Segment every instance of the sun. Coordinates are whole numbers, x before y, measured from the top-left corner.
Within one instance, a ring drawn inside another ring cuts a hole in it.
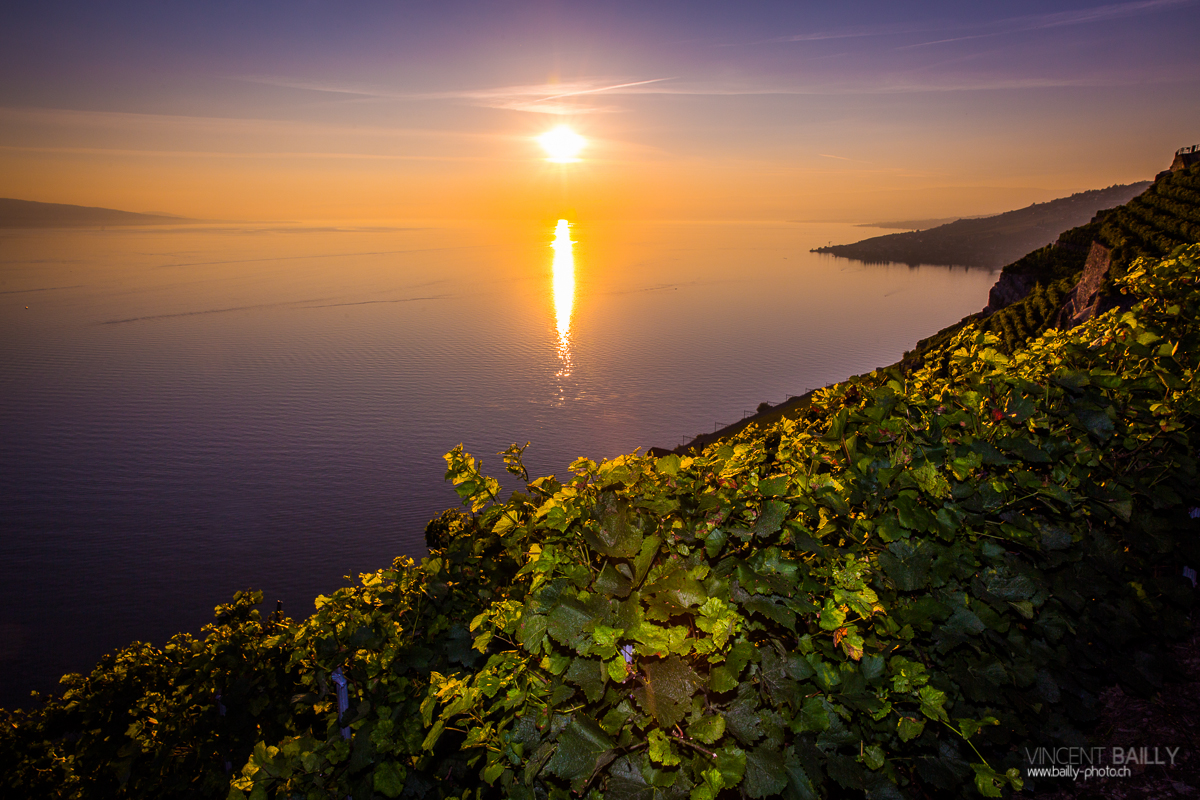
[[[578,154],[587,144],[587,140],[565,125],[561,125],[537,137],[538,141],[548,154],[548,160],[555,163],[570,163],[579,161]]]

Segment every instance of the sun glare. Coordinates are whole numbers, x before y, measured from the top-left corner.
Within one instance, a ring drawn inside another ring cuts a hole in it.
[[[585,139],[565,125],[561,125],[537,137],[538,141],[548,154],[548,160],[555,163],[570,163],[578,161],[578,154],[587,144]]]

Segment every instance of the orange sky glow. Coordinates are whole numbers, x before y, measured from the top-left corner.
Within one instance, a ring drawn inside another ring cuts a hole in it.
[[[1168,164],[1175,148],[1200,140],[1200,109],[1190,101],[1200,84],[1200,58],[1192,45],[1200,4],[1189,0],[1145,0],[1097,6],[1016,4],[1005,13],[944,9],[934,2],[900,12],[881,4],[865,17],[768,3],[748,21],[667,5],[646,19],[613,5],[607,12],[567,3],[528,30],[476,3],[455,3],[460,13],[428,11],[413,25],[378,6],[346,18],[323,6],[284,21],[282,8],[239,22],[193,9],[145,15],[89,17],[86,5],[65,21],[23,10],[0,36],[7,87],[0,89],[0,196],[225,220],[555,219],[565,207],[586,218],[860,221],[996,213],[1079,191],[1148,179]],[[549,163],[537,137],[566,124],[588,140],[577,162]],[[327,37],[314,32],[336,18],[341,27]]]

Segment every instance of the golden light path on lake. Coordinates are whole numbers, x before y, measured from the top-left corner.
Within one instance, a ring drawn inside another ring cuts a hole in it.
[[[570,377],[572,365],[571,363],[570,329],[575,290],[575,269],[573,251],[573,243],[570,238],[570,225],[567,219],[559,219],[555,231],[555,238],[551,245],[554,251],[552,273],[554,302],[558,336],[557,349],[562,364],[557,375],[561,378]]]

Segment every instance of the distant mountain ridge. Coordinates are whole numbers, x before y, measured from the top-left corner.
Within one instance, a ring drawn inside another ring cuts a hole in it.
[[[995,269],[1011,263],[1025,254],[1052,243],[1062,231],[1088,223],[1100,210],[1124,204],[1147,189],[1150,181],[1076,193],[1070,196],[989,217],[963,219],[926,230],[873,237],[853,244],[820,247],[813,251],[869,262],[892,262],[976,266]]]
[[[172,224],[189,221],[182,217],[158,214],[144,214],[105,208],[41,202],[0,197],[0,228],[86,227],[105,226]]]

